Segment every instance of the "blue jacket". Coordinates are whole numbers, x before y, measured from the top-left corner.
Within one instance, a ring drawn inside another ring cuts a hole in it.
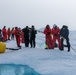
[[[66,40],[68,38],[69,34],[69,32],[68,27],[64,26],[66,27],[62,27],[60,31],[60,36],[65,38]]]

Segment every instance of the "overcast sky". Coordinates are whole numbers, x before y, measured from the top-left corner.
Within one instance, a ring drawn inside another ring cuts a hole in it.
[[[76,30],[76,0],[0,0],[0,27],[3,27],[5,25],[8,27],[18,26],[22,28],[26,26],[26,25],[31,26],[31,25],[35,25],[35,28],[38,29],[46,26],[46,24],[49,24],[52,29],[53,24],[57,24],[60,28],[65,24],[68,25],[69,29],[72,30]]]

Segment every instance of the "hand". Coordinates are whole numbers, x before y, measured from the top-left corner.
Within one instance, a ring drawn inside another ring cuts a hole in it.
[[[54,34],[54,36],[58,36],[58,34]]]
[[[52,33],[49,32],[46,34],[50,35]]]
[[[62,36],[60,36],[60,39],[66,39]]]

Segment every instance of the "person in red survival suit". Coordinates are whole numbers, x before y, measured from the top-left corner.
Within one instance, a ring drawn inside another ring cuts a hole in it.
[[[58,28],[56,24],[54,24],[52,29],[53,41],[53,49],[55,47],[56,41],[57,39],[58,41],[58,45],[59,49],[61,49],[61,45],[60,38],[60,31],[59,26]]]
[[[53,47],[52,42],[51,29],[49,25],[46,25],[46,28],[44,30],[45,37],[46,39],[46,43],[48,47],[48,49],[52,49]]]
[[[7,35],[6,26],[4,26],[2,30],[3,38],[4,43],[6,40],[7,42]]]
[[[20,31],[18,27],[15,27],[15,29],[14,33],[16,38],[17,45],[20,49],[21,48],[20,41],[20,34],[21,36]]]
[[[8,28],[7,33],[7,39],[10,40],[11,31],[10,28]]]
[[[21,33],[20,38],[20,40],[23,44],[24,42],[24,34],[19,26],[20,35]]]

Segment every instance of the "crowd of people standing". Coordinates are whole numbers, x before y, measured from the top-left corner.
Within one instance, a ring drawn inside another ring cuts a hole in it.
[[[25,44],[25,47],[29,47],[29,43],[32,49],[32,47],[35,48],[36,44],[35,40],[37,32],[35,29],[34,25],[32,25],[30,29],[27,25],[26,27],[22,29],[19,27],[13,27],[12,29],[8,28],[7,30],[5,25],[1,30],[0,28],[0,41],[5,42],[9,40],[13,40],[16,39],[17,47],[21,48],[20,42],[21,44],[21,42]]]
[[[36,39],[37,30],[36,30],[34,25],[32,25],[31,28],[27,26],[26,27],[22,29],[19,27],[13,27],[12,29],[8,28],[7,30],[5,25],[1,30],[0,28],[0,41],[6,42],[8,40],[12,40],[16,39],[17,47],[21,48],[20,42],[21,44],[21,42],[25,44],[25,47],[29,47],[29,43],[31,48],[33,47],[34,49],[36,47],[36,43],[35,39]],[[70,50],[69,35],[69,31],[68,26],[64,25],[63,25],[61,29],[60,29],[55,23],[51,29],[50,25],[46,25],[46,26],[43,32],[45,35],[45,40],[46,48],[44,49],[54,49],[56,45],[58,47],[59,49],[60,50],[64,50],[65,45],[63,43],[65,38],[67,44],[66,47],[68,47],[68,53]],[[56,43],[56,39],[58,41],[57,45]]]

